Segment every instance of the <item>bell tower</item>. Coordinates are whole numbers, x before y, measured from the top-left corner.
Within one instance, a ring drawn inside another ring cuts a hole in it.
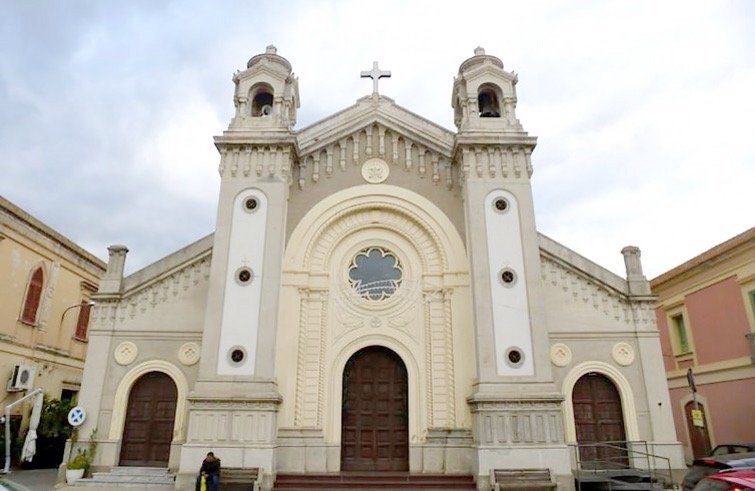
[[[227,130],[214,139],[220,155],[219,171],[221,180],[198,377],[189,400],[189,424],[186,444],[182,445],[181,472],[190,471],[208,450],[206,435],[213,435],[213,441],[223,441],[223,465],[234,467],[258,467],[269,473],[273,469],[277,410],[281,399],[274,378],[274,358],[282,257],[291,172],[298,150],[293,127],[299,105],[298,83],[287,60],[278,55],[275,46],[268,46],[265,52],[250,58],[246,69],[233,75],[235,113]]]
[[[469,401],[473,415],[473,431],[478,451],[478,475],[488,475],[491,468],[541,468],[543,459],[553,461],[553,467],[569,474],[569,457],[560,423],[562,395],[556,389],[550,367],[544,299],[540,285],[540,252],[536,228],[530,179],[533,172],[531,157],[537,139],[525,132],[515,113],[517,75],[505,70],[501,60],[477,47],[473,56],[462,63],[454,83],[451,101],[458,130],[453,151],[455,164],[459,166],[466,220],[467,248],[473,280],[473,291],[478,380]],[[540,444],[518,446],[511,436],[504,427],[489,422],[495,420],[516,422],[523,404],[543,418],[545,436]]]
[[[229,127],[230,131],[276,131],[287,132],[292,129],[296,121],[296,111],[299,105],[298,80],[292,75],[292,68],[288,60],[278,55],[275,46],[268,45],[264,54],[255,55],[248,61],[246,70],[234,74],[235,92],[234,96],[235,114]]]

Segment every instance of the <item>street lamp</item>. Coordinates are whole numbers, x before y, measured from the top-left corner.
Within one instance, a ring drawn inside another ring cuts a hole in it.
[[[72,305],[66,308],[62,313],[59,325],[63,326],[62,325],[64,318],[65,314],[70,310],[79,307],[87,306],[90,307],[95,305],[95,303],[91,301],[85,303],[84,302],[77,304]]]

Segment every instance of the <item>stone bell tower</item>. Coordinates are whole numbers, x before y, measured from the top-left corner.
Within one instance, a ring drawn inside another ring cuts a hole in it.
[[[299,104],[298,83],[287,60],[278,55],[274,46],[268,46],[265,53],[251,57],[245,70],[233,75],[235,114],[227,130],[214,140],[220,155],[219,170],[221,181],[208,296],[204,325],[199,376],[189,400],[190,410],[187,442],[182,448],[181,473],[194,468],[207,450],[206,442],[223,443],[223,465],[233,467],[257,467],[269,473],[274,467],[274,448],[277,409],[280,399],[274,378],[274,358],[282,255],[291,171],[297,152],[296,140],[292,129]]]
[[[453,153],[460,170],[466,219],[467,247],[473,279],[473,288],[478,380],[469,401],[473,415],[474,436],[478,450],[478,475],[487,475],[491,468],[542,468],[542,458],[549,459],[555,469],[569,475],[569,456],[561,427],[561,396],[554,386],[548,355],[548,341],[544,301],[540,284],[540,253],[536,229],[530,179],[532,171],[531,155],[537,140],[524,131],[515,113],[517,76],[505,70],[500,59],[486,54],[483,48],[477,48],[473,56],[462,63],[453,85],[452,104],[458,129]],[[531,434],[537,430],[544,436],[533,446]]]

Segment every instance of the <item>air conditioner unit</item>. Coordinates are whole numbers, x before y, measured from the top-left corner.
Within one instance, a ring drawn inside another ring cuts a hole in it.
[[[15,365],[11,376],[6,387],[8,392],[27,390],[32,389],[35,375],[35,367],[28,365],[21,364],[19,365]]]

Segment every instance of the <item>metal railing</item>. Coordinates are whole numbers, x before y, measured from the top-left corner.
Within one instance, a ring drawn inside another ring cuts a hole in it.
[[[608,441],[598,443],[584,443],[570,444],[574,458],[574,472],[578,490],[581,490],[584,482],[607,483],[609,491],[615,486],[619,488],[626,488],[629,484],[642,482],[647,484],[648,488],[656,487],[671,488],[674,484],[669,458],[650,453],[647,441]],[[583,458],[583,454],[594,454],[595,458]]]

